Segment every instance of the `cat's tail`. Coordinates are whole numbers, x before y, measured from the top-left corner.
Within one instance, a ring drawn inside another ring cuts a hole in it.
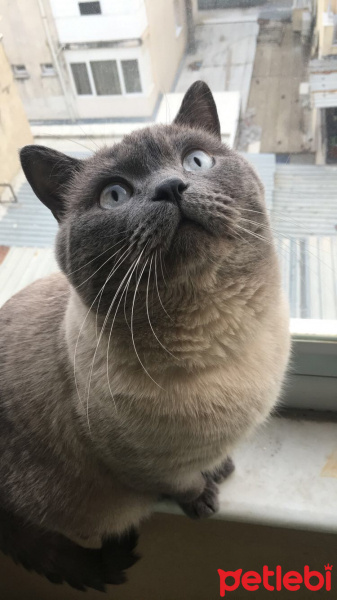
[[[138,539],[138,534],[134,529],[121,537],[109,537],[104,540],[100,549],[85,548],[56,533],[46,531],[34,525],[26,523],[21,519],[0,508],[0,550],[13,558],[15,562],[24,566],[27,570],[36,572],[44,576],[53,583],[60,584],[64,582],[81,591],[91,588],[104,592],[107,584],[119,585],[126,581],[125,570],[132,566],[139,558],[134,552]]]

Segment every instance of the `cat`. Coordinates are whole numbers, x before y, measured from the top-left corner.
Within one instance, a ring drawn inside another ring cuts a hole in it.
[[[173,125],[157,125],[133,132],[111,148],[104,148],[82,161],[41,146],[27,146],[21,150],[21,164],[32,189],[59,222],[55,253],[62,272],[39,280],[15,295],[0,311],[0,433],[0,546],[18,561],[57,582],[65,581],[81,589],[124,581],[124,570],[135,562],[136,527],[150,514],[157,500],[166,496],[177,501],[190,517],[199,518],[212,515],[218,508],[218,484],[234,469],[228,454],[251,430],[266,419],[281,393],[289,355],[289,320],[261,182],[252,167],[242,156],[222,143],[216,106],[208,85],[200,81],[189,87]]]

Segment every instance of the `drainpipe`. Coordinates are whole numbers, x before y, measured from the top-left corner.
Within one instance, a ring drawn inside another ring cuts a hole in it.
[[[193,17],[193,13],[192,0],[185,0],[185,10],[187,30],[187,50],[189,54],[195,53],[196,49],[195,30],[195,26]]]
[[[76,119],[76,114],[71,100],[68,94],[67,86],[59,61],[58,56],[55,50],[53,43],[50,29],[46,13],[43,4],[43,0],[37,0],[42,20],[44,27],[47,40],[54,64],[56,69],[67,108],[71,120],[73,123]]]

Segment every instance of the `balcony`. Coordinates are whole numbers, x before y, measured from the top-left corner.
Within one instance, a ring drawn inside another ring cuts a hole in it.
[[[144,0],[116,0],[112,2],[108,0],[99,0],[101,14],[81,14],[78,0],[50,0],[52,10],[58,33],[59,40],[61,44],[74,44],[117,41],[137,39],[141,38],[147,26],[147,18],[145,4]]]

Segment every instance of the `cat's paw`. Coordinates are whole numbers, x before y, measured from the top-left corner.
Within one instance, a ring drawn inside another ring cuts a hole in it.
[[[207,473],[206,476],[212,479],[216,484],[220,484],[232,474],[235,469],[234,463],[231,457],[227,457],[225,461],[218,467],[211,472]]]
[[[202,493],[193,501],[182,503],[180,505],[186,515],[193,519],[198,519],[210,517],[218,511],[219,505],[218,495],[219,491],[217,486],[212,479],[206,479],[206,485]]]

